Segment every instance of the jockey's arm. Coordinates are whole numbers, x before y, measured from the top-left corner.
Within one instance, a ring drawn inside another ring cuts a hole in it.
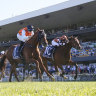
[[[26,41],[30,38],[29,37],[28,35],[27,37],[25,33],[27,32],[24,30],[22,30],[22,36],[24,41]]]
[[[34,34],[33,30],[31,36],[26,36],[28,39],[29,40]]]
[[[22,37],[25,37],[25,30],[22,30]]]

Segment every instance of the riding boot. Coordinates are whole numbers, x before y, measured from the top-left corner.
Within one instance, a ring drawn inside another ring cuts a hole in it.
[[[21,51],[23,44],[24,46],[24,42],[21,41],[20,44],[19,51],[21,55],[23,53],[21,52],[22,50]]]

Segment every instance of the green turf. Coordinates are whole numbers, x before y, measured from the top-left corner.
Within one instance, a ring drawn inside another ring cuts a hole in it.
[[[96,96],[96,82],[21,82],[17,83],[19,82],[14,82],[10,83],[4,82],[5,83],[0,83],[0,96]]]

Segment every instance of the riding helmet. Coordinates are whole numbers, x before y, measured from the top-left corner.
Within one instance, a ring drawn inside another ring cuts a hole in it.
[[[28,31],[34,31],[34,26],[30,25],[27,26]]]

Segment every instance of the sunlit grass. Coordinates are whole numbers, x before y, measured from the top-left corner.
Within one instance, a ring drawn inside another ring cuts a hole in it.
[[[10,83],[4,82],[5,83],[0,83],[0,96],[96,96],[96,82],[21,82],[17,83],[19,82],[14,82]]]

